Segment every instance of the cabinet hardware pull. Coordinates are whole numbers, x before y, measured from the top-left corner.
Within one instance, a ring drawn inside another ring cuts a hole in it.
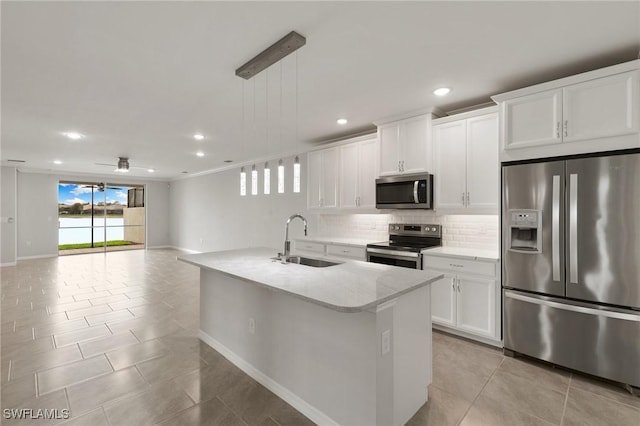
[[[466,197],[467,206],[471,205],[470,204],[470,194],[468,191]]]
[[[568,120],[565,120],[564,123],[564,137],[568,137]]]
[[[460,281],[458,278],[458,283],[457,288],[459,293],[461,291],[460,288]]]
[[[451,278],[452,287],[454,292],[456,291],[455,280],[455,278]]]
[[[559,139],[560,137],[560,121],[558,121],[556,126],[556,138]]]
[[[465,194],[466,193],[462,192],[461,199],[463,206],[465,205]]]
[[[450,263],[450,266],[453,267],[464,267],[464,265],[456,264],[454,264]]]

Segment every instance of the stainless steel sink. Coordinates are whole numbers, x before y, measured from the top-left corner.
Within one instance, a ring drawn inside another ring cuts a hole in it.
[[[316,267],[328,267],[338,265],[343,262],[334,262],[321,259],[304,257],[302,256],[291,256],[287,258],[287,263],[293,263],[307,266]],[[279,258],[275,257],[274,260],[280,260]]]

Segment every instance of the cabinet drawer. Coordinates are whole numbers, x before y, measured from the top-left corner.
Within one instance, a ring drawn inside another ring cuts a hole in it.
[[[363,247],[347,246],[343,245],[327,244],[327,255],[331,256],[346,257],[353,258],[359,260],[366,260],[365,248]]]
[[[325,245],[322,243],[302,241],[295,241],[295,249],[298,251],[304,251],[318,253],[324,255],[324,249]]]
[[[423,269],[436,269],[450,271],[457,273],[462,273],[477,274],[495,277],[496,275],[496,263],[490,262],[475,261],[456,258],[429,256],[425,255],[423,259]]]

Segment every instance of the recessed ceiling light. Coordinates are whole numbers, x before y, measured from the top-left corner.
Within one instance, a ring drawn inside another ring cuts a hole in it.
[[[204,152],[200,151],[199,151],[195,154],[199,157],[203,157],[205,155]]]
[[[204,135],[200,134],[201,133],[197,133],[193,135],[193,138],[197,140],[202,140],[204,139]]]
[[[68,132],[64,132],[63,135],[64,135],[68,138],[74,140],[78,140],[83,138],[85,136],[75,131],[70,131]]]
[[[337,124],[342,125],[343,125],[347,124],[348,120],[344,118],[340,118],[336,120]]]
[[[452,89],[445,87],[441,87],[443,88],[439,88],[433,91],[434,94],[438,96],[443,96],[447,95],[450,91]]]
[[[62,161],[58,160],[54,160],[53,163],[57,165],[63,164],[62,163]]]
[[[147,171],[150,173],[154,173],[156,171],[152,168],[149,168]]]

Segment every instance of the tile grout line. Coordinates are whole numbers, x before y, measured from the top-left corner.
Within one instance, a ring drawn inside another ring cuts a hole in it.
[[[468,414],[471,409],[474,405],[477,400],[484,390],[487,385],[497,372],[504,362],[505,359],[504,354],[500,363],[494,370],[490,376],[484,384],[481,389],[476,396],[461,418],[457,423],[459,426]]]
[[[8,372],[7,376],[7,380],[8,382],[11,381],[11,373],[12,365],[12,361],[10,358],[9,363]]]
[[[573,374],[572,373],[569,377],[569,382],[567,388],[563,409],[562,415],[561,417],[560,424],[561,426],[564,422],[565,415],[568,402],[569,393],[571,388],[571,383],[573,378]]]

